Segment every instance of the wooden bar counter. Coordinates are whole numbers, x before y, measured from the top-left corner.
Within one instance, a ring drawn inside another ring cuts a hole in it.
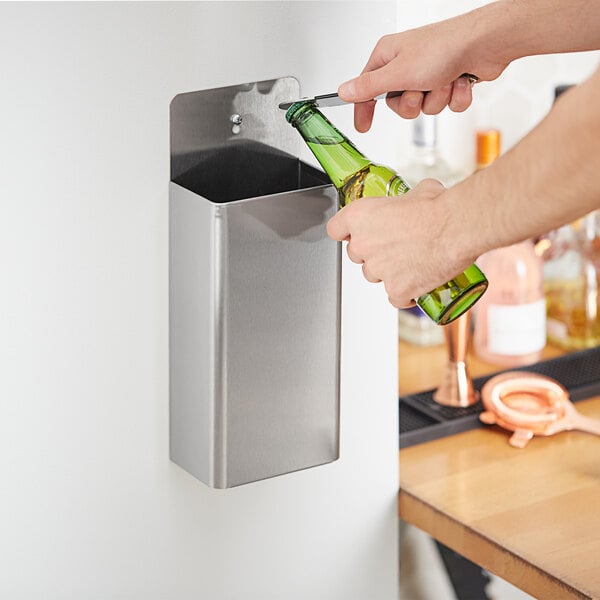
[[[580,432],[564,432],[552,437],[536,437],[523,449],[512,448],[508,443],[509,433],[496,427],[487,427],[406,448],[400,451],[400,477],[399,514],[402,519],[414,525],[462,555],[539,599],[564,600],[575,598],[600,599],[600,437]],[[445,362],[444,347],[420,348],[400,343],[400,394],[436,387]],[[600,396],[576,402],[577,411],[600,420]],[[498,365],[487,365],[472,358],[468,364],[473,378],[499,369]],[[544,358],[560,355],[561,351],[548,347]],[[420,358],[418,370],[413,365],[416,356]]]

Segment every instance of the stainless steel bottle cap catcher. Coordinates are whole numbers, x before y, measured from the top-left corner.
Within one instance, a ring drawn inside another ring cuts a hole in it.
[[[339,197],[326,174],[301,160],[299,135],[286,123],[277,103],[300,94],[300,84],[293,76],[277,79],[182,93],[173,98],[170,109],[171,141],[171,180],[169,184],[169,315],[170,459],[211,488],[228,488],[333,462],[339,457],[340,348],[341,332],[341,245],[328,238],[325,224],[338,211]]]

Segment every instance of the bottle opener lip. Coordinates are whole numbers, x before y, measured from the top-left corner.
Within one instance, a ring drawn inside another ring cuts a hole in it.
[[[495,424],[514,433],[510,440],[511,445],[523,448],[534,435],[552,435],[561,431],[577,428],[578,414],[569,398],[568,392],[564,386],[550,377],[530,372],[509,371],[493,377],[482,387],[481,397],[485,410],[480,416],[480,420],[487,424]]]

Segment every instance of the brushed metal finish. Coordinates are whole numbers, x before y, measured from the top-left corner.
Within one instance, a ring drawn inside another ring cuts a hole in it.
[[[338,210],[338,194],[323,174],[269,145],[270,140],[263,134],[259,144],[247,139],[216,151],[208,144],[186,155],[187,170],[176,169],[170,187],[170,308],[170,459],[212,487],[226,488],[330,462],[339,457],[339,402],[341,245],[327,238],[325,223]],[[229,181],[220,199],[212,178],[223,176],[213,165],[226,162]],[[254,175],[260,165],[270,174],[267,188],[281,191],[252,196],[264,188],[262,180]],[[230,114],[241,111],[228,109],[224,120],[231,128]],[[211,200],[200,192],[210,190]],[[246,190],[248,197],[238,198]]]
[[[234,138],[245,139],[263,143],[293,155],[297,157],[300,146],[300,139],[296,131],[290,127],[278,106],[279,102],[299,95],[300,86],[297,80],[291,76],[284,78],[179,94],[172,100],[170,108],[171,118],[171,175],[173,179],[193,165],[195,156],[200,151],[225,144]],[[240,128],[237,133],[232,133],[232,123]],[[231,119],[233,115],[237,115],[236,124]]]
[[[292,96],[296,100],[289,100],[289,98],[284,102],[279,103],[279,109],[287,111],[295,102],[309,102],[313,103],[320,108],[326,108],[345,105],[349,103],[341,99],[336,92],[301,98],[297,96]],[[396,90],[380,94],[369,100],[364,101],[369,102],[397,97],[402,95],[404,91]],[[461,77],[466,77],[470,84],[471,88],[479,81],[479,77],[465,72]]]
[[[325,223],[336,211],[338,198],[331,185],[217,205],[178,185],[170,183],[170,273],[171,455],[174,461],[213,487],[229,487],[328,462],[338,458],[339,408],[340,246],[326,237]]]
[[[327,108],[346,105],[351,103],[342,100],[337,93],[329,93],[327,94],[317,95],[313,97],[298,98],[295,100],[283,102],[279,104],[279,108],[286,111],[294,104],[298,102],[309,102],[313,103],[320,108]],[[403,91],[392,91],[391,92],[380,94],[367,102],[396,97],[402,95]]]

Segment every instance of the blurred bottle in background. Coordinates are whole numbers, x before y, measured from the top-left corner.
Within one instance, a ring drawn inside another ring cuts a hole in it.
[[[600,242],[600,215],[597,210],[582,219],[551,232],[537,243],[536,249],[544,261],[544,287],[547,304],[547,336],[550,343],[567,350],[576,350],[594,347],[600,344],[600,311],[599,296]]]
[[[422,179],[431,178],[439,180],[447,187],[454,185],[467,175],[454,169],[444,160],[439,151],[437,143],[437,116],[420,114],[413,122],[412,144],[410,160],[399,167],[403,177],[410,187],[415,187]],[[418,307],[406,309],[400,309],[398,314],[399,326],[399,338],[412,344],[422,346],[427,346],[443,344],[445,339],[443,329],[428,319]]]
[[[421,113],[413,122],[412,143],[410,161],[401,166],[404,178],[411,188],[424,179],[431,178],[438,180],[448,188],[457,183],[467,175],[451,167],[440,154],[438,146],[438,115],[426,115]]]
[[[539,361],[546,342],[546,309],[543,284],[543,262],[537,254],[532,239],[507,247],[492,250],[481,257],[476,263],[486,272],[490,287],[474,309],[474,350],[479,357],[487,362],[508,366],[526,365]],[[501,136],[497,129],[476,132],[477,168],[483,169],[500,155]]]
[[[418,346],[431,346],[443,344],[444,340],[443,327],[435,324],[426,316],[418,306],[398,310],[398,324],[399,328],[398,333],[399,339]]]
[[[536,250],[544,261],[544,287],[547,303],[547,337],[552,344],[567,350],[576,350],[594,347],[600,344],[600,307],[598,294],[600,266],[600,211],[595,211],[583,218],[550,232],[539,240],[536,245]],[[568,85],[558,85],[555,89],[555,100],[572,86]]]

